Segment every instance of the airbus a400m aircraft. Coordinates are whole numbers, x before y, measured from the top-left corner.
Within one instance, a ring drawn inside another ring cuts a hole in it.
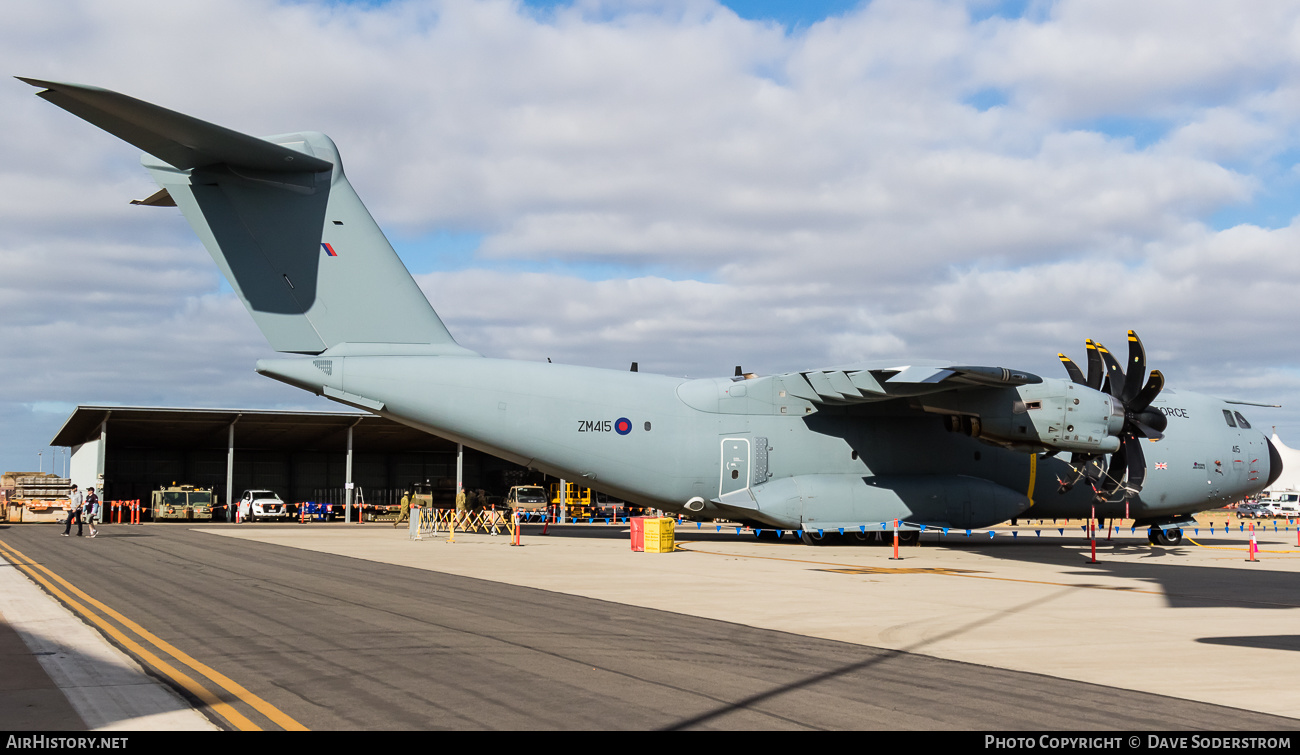
[[[896,518],[913,536],[923,526],[975,529],[1018,517],[1134,517],[1155,542],[1176,543],[1191,514],[1261,491],[1282,472],[1279,454],[1230,402],[1166,388],[1160,372],[1147,373],[1142,343],[1130,330],[1126,368],[1100,344],[1087,342],[1087,374],[1061,354],[1069,379],[1046,378],[1013,369],[932,362],[854,364],[765,376],[695,379],[483,357],[457,344],[348,183],[335,144],[322,133],[305,132],[255,138],[104,89],[22,78],[42,90],[38,95],[145,151],[143,163],[161,190],[139,204],[179,207],[275,351],[309,356],[258,361],[259,373],[555,476],[573,479],[631,502],[702,518],[726,518],[774,531],[792,530],[812,544],[841,536],[868,539]]]

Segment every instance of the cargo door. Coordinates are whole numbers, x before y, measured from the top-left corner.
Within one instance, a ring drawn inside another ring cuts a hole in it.
[[[751,444],[748,438],[724,438],[721,442],[721,475],[719,495],[723,495],[748,488],[750,483],[750,456]]]

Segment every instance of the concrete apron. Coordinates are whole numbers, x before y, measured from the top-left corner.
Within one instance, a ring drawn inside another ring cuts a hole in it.
[[[566,537],[560,527],[544,538],[525,530],[522,548],[509,547],[508,538],[458,533],[454,545],[443,534],[415,543],[402,530],[375,528],[199,529],[214,534],[529,587],[816,637],[920,654],[1300,718],[1300,653],[1285,649],[1206,643],[1203,638],[1294,637],[1300,598],[1287,604],[1250,604],[1250,595],[1206,589],[1194,596],[1209,605],[1175,607],[1158,582],[1111,575],[1088,566],[1089,543],[1076,535],[1061,547],[1078,553],[1064,563],[1017,560],[1004,548],[904,547],[901,561],[891,561],[889,547],[810,547],[759,542],[747,535],[731,540],[692,540],[687,528],[678,540],[688,551],[657,555],[630,552],[626,538]],[[1197,548],[1184,541],[1177,554],[1161,558],[1161,566],[1300,571],[1299,556],[1265,554],[1260,564],[1244,564],[1245,551]],[[1112,552],[1099,541],[1099,561],[1135,564],[1158,553],[1146,547],[1145,530],[1131,536],[1124,530],[1122,552]],[[1260,549],[1294,550],[1286,540],[1260,537]],[[1032,548],[1031,529],[1021,528],[1019,547]],[[1057,537],[1056,529],[1043,527],[1045,537]]]

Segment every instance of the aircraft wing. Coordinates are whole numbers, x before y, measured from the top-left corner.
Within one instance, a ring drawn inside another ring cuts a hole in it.
[[[1042,377],[1026,372],[999,367],[931,364],[913,364],[885,367],[851,366],[795,372],[773,376],[790,395],[821,405],[842,405],[890,400],[897,398],[923,395],[971,387],[1012,387],[1042,382]]]

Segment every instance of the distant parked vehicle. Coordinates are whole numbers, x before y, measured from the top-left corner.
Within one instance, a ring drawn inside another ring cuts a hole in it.
[[[290,516],[288,507],[274,491],[262,489],[245,491],[239,503],[239,512],[241,521],[254,521],[266,519],[287,520]]]
[[[1259,503],[1268,510],[1267,516],[1286,517],[1290,518],[1300,516],[1300,492],[1277,492],[1270,494]]]
[[[506,495],[505,504],[509,507],[522,510],[545,510],[547,506],[547,499],[546,490],[538,485],[513,486]]]
[[[173,485],[152,492],[150,514],[154,521],[169,520],[211,520],[215,497],[210,489],[199,488],[191,485]]]
[[[1237,507],[1236,512],[1236,517],[1240,519],[1247,518],[1258,518],[1270,516],[1268,507],[1261,503],[1244,503]]]

